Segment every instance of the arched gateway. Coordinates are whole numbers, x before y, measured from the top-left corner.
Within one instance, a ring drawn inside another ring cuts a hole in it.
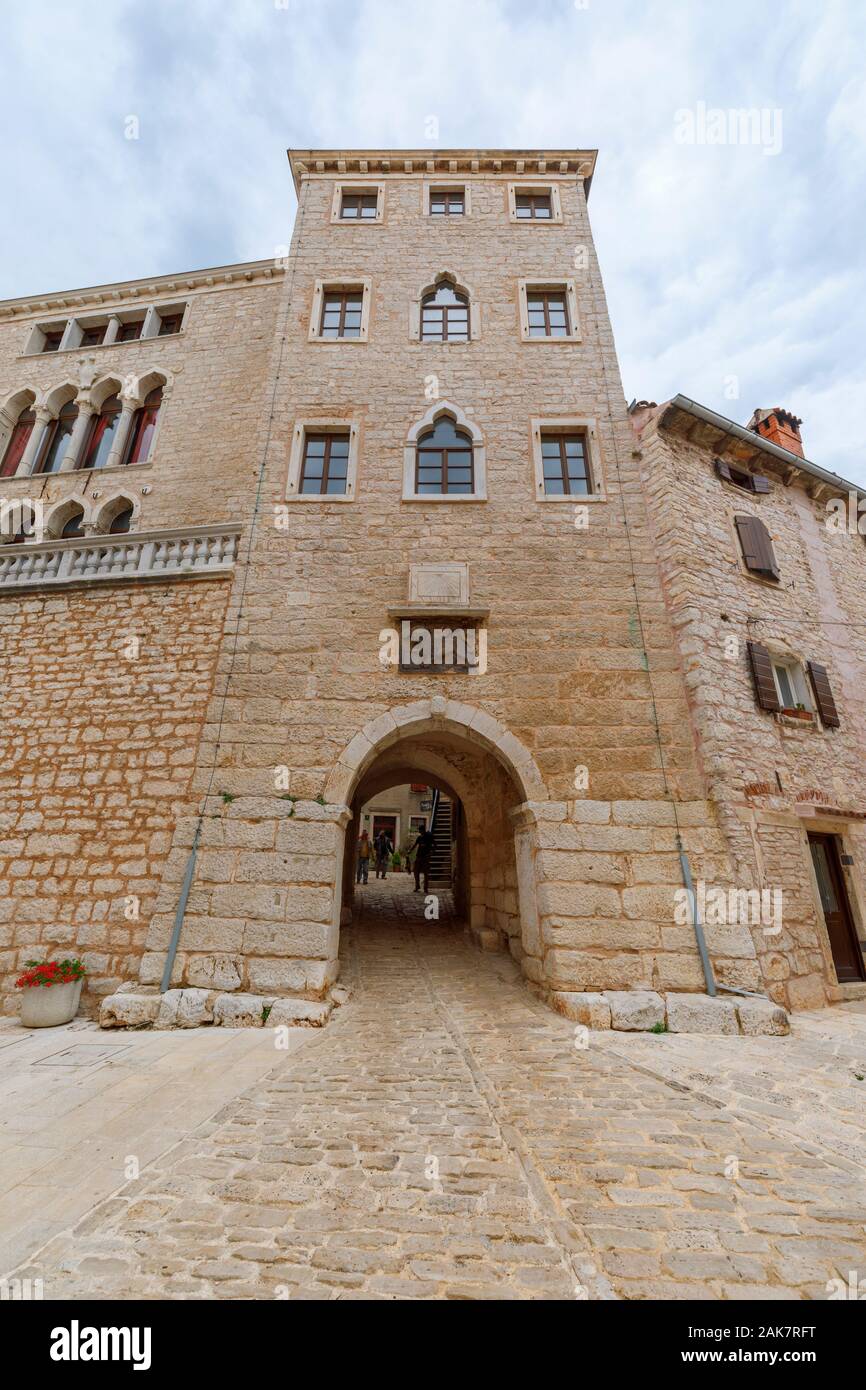
[[[537,843],[534,830],[538,805],[549,802],[546,786],[528,749],[495,718],[475,707],[438,696],[392,709],[369,722],[347,745],[327,781],[325,803],[344,804],[348,812],[340,885],[341,923],[352,920],[354,846],[358,836],[360,807],[384,789],[420,779],[439,790],[461,809],[455,835],[457,848],[454,893],[456,908],[478,943],[490,948],[507,947],[534,981],[542,980],[543,947],[540,933],[535,876]]]

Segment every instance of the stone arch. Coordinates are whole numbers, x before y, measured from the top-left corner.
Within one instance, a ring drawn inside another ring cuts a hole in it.
[[[109,374],[95,382],[89,389],[89,399],[96,412],[101,409],[106,400],[122,391],[123,385],[122,379],[118,375]]]
[[[549,799],[546,786],[530,752],[503,724],[479,708],[438,696],[390,709],[369,721],[343,749],[325,787],[324,800],[329,803],[345,803],[364,772],[384,750],[408,737],[431,732],[454,732],[487,751],[512,775],[524,801],[545,801]]]
[[[471,305],[475,300],[475,294],[469,283],[458,278],[452,271],[445,269],[436,274],[433,280],[425,284],[420,290],[418,295],[419,301],[427,295],[434,292],[443,284],[447,284],[456,292],[467,296]]]
[[[36,391],[28,387],[24,387],[8,395],[0,406],[0,423],[7,424],[11,427],[16,423],[22,410],[34,407],[36,402]]]
[[[108,534],[112,523],[121,513],[131,507],[133,514],[130,530],[138,529],[140,513],[140,502],[128,493],[119,491],[106,498],[94,512],[92,529],[95,535]]]
[[[56,539],[60,537],[64,527],[71,518],[79,511],[82,515],[82,527],[86,528],[89,521],[90,506],[85,495],[81,494],[72,494],[51,508],[45,518],[44,531],[47,539]]]
[[[0,406],[0,462],[3,461],[7,446],[23,411],[35,407],[37,397],[34,389],[24,387],[7,396]]]
[[[140,374],[131,381],[127,381],[124,387],[125,394],[139,405],[143,403],[148,393],[157,387],[162,387],[165,397],[171,388],[172,380],[171,374],[161,369],[148,369]]]
[[[77,383],[68,380],[45,392],[43,399],[40,403],[49,413],[52,417],[56,417],[60,410],[69,402],[77,399],[82,387]]]
[[[449,415],[457,425],[469,433],[477,449],[484,447],[484,437],[480,428],[460,407],[447,400],[435,401],[425,414],[410,427],[406,439],[407,446],[413,449],[420,435],[431,426],[443,415]]]
[[[424,778],[458,802],[461,839],[457,852],[458,877],[454,884],[457,913],[479,943],[492,949],[507,948],[534,982],[542,978],[543,960],[536,891],[537,804],[548,801],[548,791],[530,751],[499,720],[476,707],[440,696],[393,708],[367,723],[345,748],[326,783],[325,800],[347,810],[346,848],[341,867],[342,889],[338,889],[342,924],[351,919],[354,846],[362,804],[379,790]]]

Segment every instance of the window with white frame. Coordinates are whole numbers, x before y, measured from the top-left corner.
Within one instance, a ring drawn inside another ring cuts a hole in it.
[[[511,222],[529,226],[561,223],[562,217],[559,187],[555,183],[533,184],[520,182],[508,184],[509,218]]]
[[[797,710],[812,712],[812,703],[804,670],[800,662],[792,658],[772,656],[773,676],[777,692],[783,712]]]
[[[370,225],[382,222],[384,218],[385,198],[385,187],[383,183],[358,181],[360,182],[337,182],[334,187],[330,222],[345,225]]]
[[[308,336],[310,342],[348,342],[363,343],[368,340],[371,293],[371,282],[369,278],[360,277],[355,279],[337,281],[321,279],[315,281]]]
[[[604,479],[595,419],[586,417],[554,418],[531,420],[531,427],[536,499],[546,502],[597,502],[605,500]]]
[[[345,502],[353,500],[356,484],[359,434],[357,425],[350,421],[297,420],[293,432],[286,494],[287,500]]]
[[[419,502],[469,502],[486,500],[486,452],[481,432],[460,408],[446,401],[437,403],[410,429],[404,451],[403,500]]]
[[[548,282],[520,279],[518,283],[521,339],[525,342],[577,342],[581,340],[576,287],[575,281]]]
[[[31,355],[114,346],[119,344],[174,336],[182,331],[187,315],[188,301],[173,301],[154,305],[128,307],[92,315],[80,315],[66,320],[37,323],[31,327],[23,355]]]
[[[455,217],[462,218],[467,214],[467,189],[463,186],[443,187],[430,185],[428,189],[428,216],[443,221],[447,221]]]

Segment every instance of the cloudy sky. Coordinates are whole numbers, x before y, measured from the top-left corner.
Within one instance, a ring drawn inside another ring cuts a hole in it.
[[[802,416],[807,456],[866,485],[866,4],[861,0],[220,0],[6,0],[0,72],[0,95],[6,176],[0,232],[0,297],[65,288],[272,255],[289,237],[294,210],[285,147],[597,147],[601,154],[589,206],[606,284],[627,395],[662,400],[680,391],[744,423],[755,406],[784,405]],[[755,110],[749,140],[714,112]]]

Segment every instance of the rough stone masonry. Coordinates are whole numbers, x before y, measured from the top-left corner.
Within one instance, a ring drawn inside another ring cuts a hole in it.
[[[439,789],[461,807],[456,901],[478,947],[509,950],[533,991],[576,1020],[618,1026],[781,1027],[778,953],[799,961],[803,942],[788,938],[771,952],[748,921],[705,925],[711,971],[726,996],[710,1000],[692,921],[676,917],[685,854],[695,882],[744,884],[733,799],[707,762],[685,646],[677,547],[658,541],[666,505],[626,406],[586,206],[594,151],[291,151],[298,209],[289,257],[0,304],[0,458],[16,457],[30,411],[32,438],[2,485],[20,503],[42,500],[47,533],[0,546],[4,647],[0,914],[6,1007],[22,962],[33,955],[81,952],[91,976],[85,1002],[109,1026],[320,1024],[340,997],[340,930],[350,918],[358,809],[376,789],[415,780]],[[485,634],[485,669],[417,669],[381,660],[382,634],[406,621],[468,626]],[[116,396],[122,431],[135,430],[156,383],[162,397],[147,458],[88,469],[88,428]],[[457,492],[422,487],[436,439],[450,438],[453,453],[431,465],[471,480]],[[436,304],[466,305],[466,334],[437,342]],[[821,907],[799,863],[800,917],[819,940]],[[65,409],[71,432],[58,471],[39,473]],[[572,458],[579,446],[583,474],[552,490],[550,457]],[[439,190],[462,193],[459,215],[436,215]],[[128,504],[128,531],[112,532],[106,518]],[[825,998],[838,987],[824,949]],[[316,487],[326,456],[333,487]],[[795,975],[818,974],[817,953]]]

